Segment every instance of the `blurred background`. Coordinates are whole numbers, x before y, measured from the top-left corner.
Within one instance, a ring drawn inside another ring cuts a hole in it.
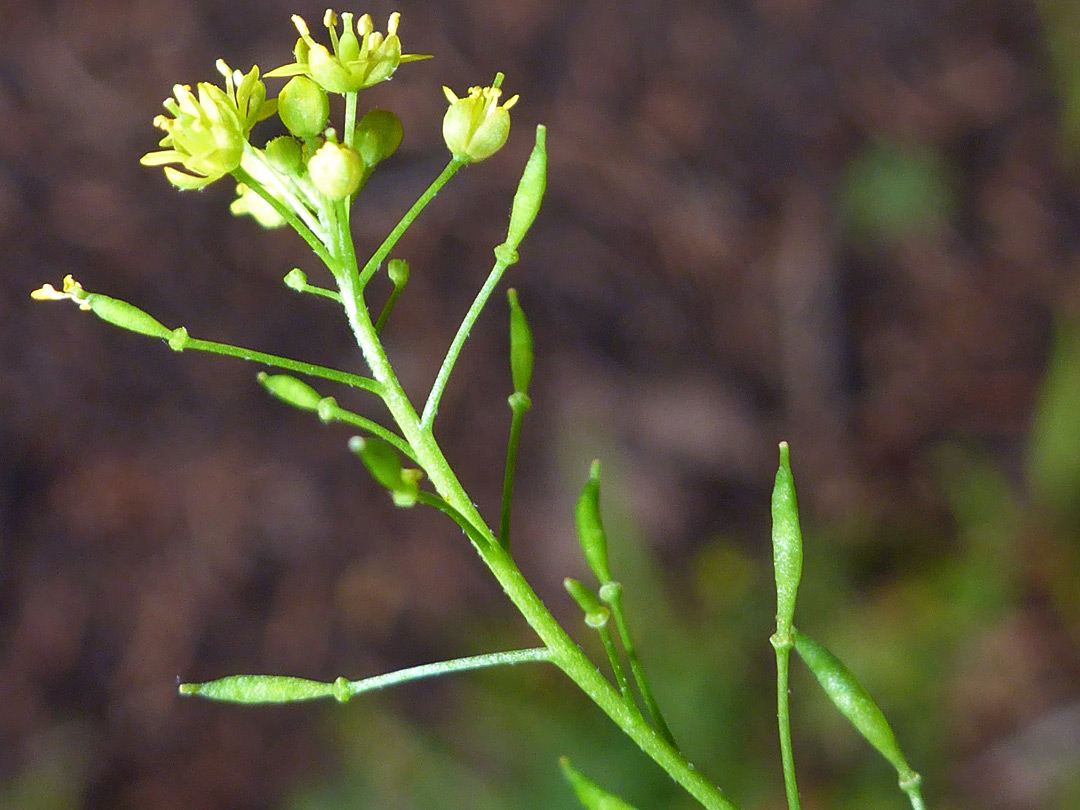
[[[1080,6],[1069,0],[584,0],[502,0],[391,4],[372,0],[377,28],[397,9],[406,51],[436,54],[360,97],[400,114],[406,141],[360,196],[353,218],[360,252],[371,251],[444,164],[442,83],[462,92],[504,70],[506,92],[521,94],[510,142],[495,158],[465,171],[434,202],[396,251],[413,265],[412,279],[386,335],[407,388],[422,399],[457,324],[487,272],[536,123],[549,125],[550,179],[545,208],[509,277],[533,323],[538,359],[519,472],[514,551],[544,598],[600,654],[559,583],[585,571],[572,534],[572,505],[593,456],[602,458],[614,566],[660,700],[687,755],[749,810],[783,807],[775,728],[768,502],[779,439],[791,441],[808,547],[798,623],[850,663],[885,708],[934,808],[1061,809],[1080,807]],[[137,159],[158,142],[151,121],[175,82],[217,81],[213,60],[269,69],[291,60],[294,11],[316,28],[324,7],[305,1],[113,0],[0,4],[0,415],[0,808],[283,808],[574,808],[555,764],[560,754],[643,810],[693,805],[554,670],[541,666],[457,676],[351,702],[252,709],[178,699],[175,683],[241,672],[285,673],[327,680],[535,643],[454,526],[432,513],[394,509],[343,445],[350,434],[269,399],[253,378],[259,367],[207,355],[181,354],[61,305],[33,304],[28,291],[72,272],[86,287],[129,300],[190,334],[364,372],[347,330],[326,301],[292,294],[280,280],[295,265],[326,282],[300,238],[228,216],[228,183],[181,195]],[[436,435],[484,512],[496,515],[509,420],[505,306],[498,295],[471,338],[440,411]],[[904,808],[892,771],[829,708],[802,666],[793,667],[795,753],[807,810]],[[364,399],[320,385],[347,406],[380,416]]]

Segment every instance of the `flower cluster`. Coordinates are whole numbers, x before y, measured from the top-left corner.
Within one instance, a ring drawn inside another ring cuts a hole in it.
[[[153,123],[165,133],[157,149],[141,157],[143,165],[162,166],[169,182],[181,189],[199,189],[229,174],[237,181],[237,198],[229,208],[236,215],[249,215],[266,228],[292,224],[309,241],[322,241],[330,228],[330,206],[349,203],[366,182],[376,165],[394,153],[402,139],[402,124],[394,113],[374,108],[356,120],[356,92],[391,78],[400,64],[430,57],[419,54],[404,54],[398,34],[400,13],[390,14],[385,34],[375,30],[371,15],[338,14],[328,8],[323,19],[331,46],[316,42],[303,18],[292,17],[299,34],[292,62],[261,75],[257,66],[243,74],[217,62],[225,86],[202,82],[194,88],[178,84]],[[455,160],[462,164],[486,159],[505,143],[510,124],[508,111],[518,96],[499,105],[501,73],[491,87],[473,87],[463,99],[444,87],[450,105],[443,123],[444,138]],[[275,113],[288,132],[259,148],[249,142],[253,126]],[[330,125],[330,92],[346,96],[345,126],[339,129]],[[289,77],[277,97],[268,99],[264,78]]]
[[[158,115],[153,123],[167,134],[158,144],[166,149],[145,154],[140,161],[145,165],[182,164],[188,172],[183,172],[166,165],[164,171],[170,182],[182,189],[200,188],[233,171],[239,166],[249,134],[255,123],[272,115],[276,110],[276,100],[266,100],[266,87],[259,78],[259,70],[254,66],[246,75],[232,70],[220,59],[216,65],[225,78],[225,90],[210,83],[198,83],[196,96],[188,85],[175,85],[173,97],[166,100],[163,105],[172,116]]]

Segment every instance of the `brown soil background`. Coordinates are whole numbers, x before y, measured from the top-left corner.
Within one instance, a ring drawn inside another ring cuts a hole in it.
[[[1036,7],[1018,0],[739,0],[454,2],[402,5],[405,49],[436,54],[370,93],[403,118],[407,139],[357,204],[357,243],[373,247],[443,164],[441,83],[461,91],[504,70],[507,91],[521,93],[509,146],[445,190],[401,245],[414,275],[387,334],[407,386],[421,398],[456,325],[487,270],[535,123],[549,126],[550,184],[544,211],[511,274],[534,325],[538,355],[533,410],[525,431],[515,545],[542,593],[561,604],[560,577],[580,570],[571,536],[571,503],[592,455],[609,456],[631,517],[676,584],[705,539],[722,534],[767,566],[767,502],[778,439],[793,443],[806,518],[828,526],[856,517],[917,541],[886,545],[880,566],[914,565],[951,531],[933,465],[943,442],[979,449],[1017,477],[1055,318],[1078,303],[1078,181],[1060,146],[1060,109]],[[520,626],[455,532],[430,515],[394,511],[342,447],[347,434],[267,400],[248,365],[168,349],[60,306],[33,305],[28,290],[72,272],[86,287],[129,300],[190,333],[362,372],[346,330],[320,301],[299,299],[279,282],[293,265],[318,273],[300,239],[227,216],[228,188],[179,195],[137,159],[157,142],[150,122],[173,83],[215,79],[213,59],[268,69],[288,60],[294,11],[316,24],[323,7],[310,4],[129,0],[0,4],[0,247],[0,779],[14,783],[49,759],[70,764],[81,808],[270,807],[287,784],[317,771],[327,745],[306,709],[224,712],[176,699],[174,682],[239,671],[288,672],[322,678],[376,671],[469,652],[470,621]],[[836,211],[844,169],[873,140],[928,145],[949,163],[959,210],[944,224],[893,244],[852,240]],[[1079,699],[1076,638],[1039,607],[1037,582],[1011,617],[1025,664],[999,710],[1006,720],[972,731],[948,788],[957,806],[1027,807],[960,769],[1053,708]],[[476,329],[440,412],[438,437],[489,515],[497,508],[507,422],[504,321],[498,299]],[[438,714],[421,694],[411,712]],[[369,7],[380,27],[393,6]]]

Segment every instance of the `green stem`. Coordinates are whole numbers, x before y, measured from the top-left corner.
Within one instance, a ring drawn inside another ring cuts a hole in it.
[[[777,634],[770,640],[775,648],[777,671],[777,712],[782,763],[788,810],[799,810],[800,804],[794,762],[790,726],[789,691],[789,667],[790,653],[793,643],[789,633],[787,638],[781,638],[779,629]]]
[[[331,406],[325,407],[321,402],[317,413],[323,422],[338,422],[351,425],[366,431],[386,441],[414,462],[417,462],[412,449],[402,438],[378,423],[368,418],[342,408],[334,402]]]
[[[442,188],[465,164],[456,159],[452,159],[440,174],[424,192],[399,222],[368,261],[359,276],[359,288],[363,288],[408,228]]]
[[[672,747],[677,749],[677,744],[656,700],[642,663],[637,653],[621,601],[622,589],[618,583],[613,582],[601,587],[601,598],[609,604],[634,678],[650,717],[659,732]]]
[[[451,373],[466,340],[485,305],[511,262],[502,257],[498,257],[486,281],[478,293],[460,325],[435,379],[424,408],[420,427],[426,432],[431,432],[433,423],[438,407]]]
[[[459,672],[498,666],[534,662],[542,662],[551,660],[551,652],[543,647],[484,654],[412,667],[347,683],[349,696],[355,696],[366,692],[398,685],[410,681]]]
[[[375,330],[377,334],[381,333],[402,291],[402,286],[395,285],[386,302],[381,312],[375,325]]]
[[[597,629],[621,694],[625,703],[634,711],[640,712],[635,701],[631,690],[629,681],[622,666],[611,632],[606,625]]]
[[[738,806],[688,762],[674,746],[639,714],[631,711],[620,694],[561,626],[534,591],[508,552],[498,542],[460,483],[431,433],[423,428],[416,412],[400,384],[374,329],[369,313],[357,305],[358,297],[346,278],[342,296],[352,330],[374,376],[384,387],[384,400],[406,440],[415,450],[418,462],[441,497],[468,522],[485,543],[475,543],[478,553],[516,607],[550,652],[552,661],[649,756],[708,810],[738,810]]]
[[[329,368],[236,346],[193,338],[185,334],[182,339],[169,342],[177,351],[190,350],[201,351],[234,357],[292,371],[309,376],[326,379],[383,396],[383,386],[375,380]]]
[[[498,540],[504,548],[509,549],[510,545],[510,524],[517,455],[520,442],[521,429],[524,415],[528,410],[531,404],[528,396],[520,392],[513,395],[509,398],[512,415],[511,427],[507,450],[507,457],[505,469]]]
[[[358,92],[348,92],[344,93],[345,103],[345,111],[343,141],[344,145],[350,148],[354,148],[355,140],[355,132]]]

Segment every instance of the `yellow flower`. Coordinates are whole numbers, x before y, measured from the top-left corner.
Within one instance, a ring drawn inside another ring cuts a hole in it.
[[[493,86],[485,87],[470,87],[467,97],[459,98],[447,87],[442,87],[450,105],[443,119],[443,136],[446,144],[455,158],[467,162],[477,162],[489,157],[500,149],[507,140],[510,126],[509,110],[520,98],[516,94],[500,106],[498,102],[501,92],[499,85],[503,76],[499,73]]]
[[[216,65],[227,81],[225,89],[204,82],[197,85],[197,98],[188,85],[174,85],[174,97],[167,99],[163,105],[172,116],[158,115],[153,124],[167,133],[158,145],[167,148],[144,155],[139,162],[150,166],[165,165],[164,171],[168,180],[180,189],[200,188],[235,170],[239,165],[249,133],[255,123],[273,114],[276,108],[276,100],[267,101],[265,86],[259,79],[258,67],[253,67],[246,75],[232,70],[220,59]],[[182,172],[166,164],[179,163],[188,171]]]
[[[329,92],[342,93],[354,92],[391,78],[399,64],[429,58],[429,55],[403,54],[397,32],[401,14],[394,12],[389,16],[386,35],[375,31],[371,15],[365,14],[358,20],[354,31],[352,13],[341,14],[342,34],[337,33],[337,15],[327,8],[323,21],[330,35],[332,51],[314,40],[304,19],[294,14],[292,20],[301,36],[293,53],[297,61],[268,72],[266,77],[308,76]]]

